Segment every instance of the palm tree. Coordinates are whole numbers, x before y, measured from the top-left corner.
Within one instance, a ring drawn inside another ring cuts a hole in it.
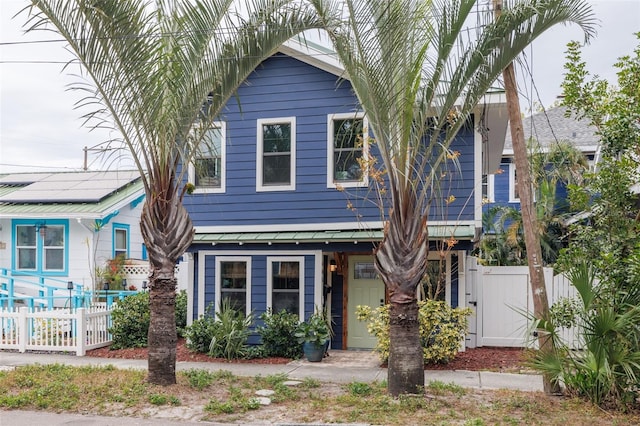
[[[186,188],[184,174],[187,168],[178,166],[189,164],[209,128],[238,87],[258,65],[288,39],[306,29],[320,26],[314,11],[287,0],[247,0],[239,6],[232,0],[157,0],[154,5],[145,0],[32,0],[26,25],[28,31],[53,29],[65,39],[77,58],[89,82],[79,83],[76,87],[86,91],[82,104],[98,107],[86,118],[98,121],[97,126],[112,126],[121,134],[123,143],[131,153],[144,183],[146,199],[141,216],[141,229],[150,259],[150,310],[148,379],[152,384],[175,384],[176,334],[174,317],[176,280],[174,270],[176,262],[192,242],[194,229],[181,200]]]
[[[386,173],[387,185],[386,223],[382,242],[376,248],[376,268],[387,288],[390,302],[390,355],[388,363],[388,387],[392,395],[417,392],[425,384],[418,327],[417,288],[426,271],[429,246],[427,228],[432,197],[437,188],[440,166],[447,160],[447,148],[480,100],[510,62],[538,36],[557,23],[578,23],[589,37],[593,31],[593,16],[585,0],[529,0],[511,3],[495,21],[491,11],[479,11],[474,0],[427,1],[403,0],[310,0],[331,30],[329,36],[366,114]],[[472,17],[477,29],[466,31],[464,26]]]

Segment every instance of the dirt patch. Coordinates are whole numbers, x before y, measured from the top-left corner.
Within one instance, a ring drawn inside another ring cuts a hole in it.
[[[427,365],[424,369],[431,370],[466,370],[477,371],[484,370],[508,372],[514,372],[522,370],[526,359],[527,351],[519,348],[502,348],[484,347],[471,349],[459,353],[456,358],[447,364]],[[211,357],[206,354],[192,352],[186,346],[184,338],[178,340],[176,356],[178,362],[210,362],[225,363],[229,362],[238,363],[273,364],[286,364],[293,360],[286,358],[266,358],[247,360],[237,360],[229,361],[225,359]],[[93,357],[130,359],[147,359],[148,353],[147,348],[131,348],[115,350],[107,347],[88,351],[87,356]]]

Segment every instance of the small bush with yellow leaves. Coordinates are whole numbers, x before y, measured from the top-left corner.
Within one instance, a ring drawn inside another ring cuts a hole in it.
[[[453,359],[458,352],[461,343],[464,338],[468,325],[468,317],[471,313],[470,308],[451,308],[447,303],[442,301],[427,300],[418,302],[419,308],[420,333],[423,349],[424,362],[428,364],[446,363]],[[389,305],[373,308],[369,306],[360,305],[355,308],[358,320],[367,322],[368,332],[377,338],[377,344],[374,350],[379,353],[382,362],[388,361],[390,340],[389,335]]]

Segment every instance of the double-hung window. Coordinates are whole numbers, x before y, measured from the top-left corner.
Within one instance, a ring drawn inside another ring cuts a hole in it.
[[[17,271],[32,272],[42,274],[61,275],[67,272],[68,234],[68,221],[64,220],[38,221],[22,220],[13,220],[14,239],[14,254],[12,268]]]
[[[114,258],[118,256],[125,258],[129,258],[129,228],[130,228],[128,224],[121,224],[113,223],[113,252],[112,254]]]
[[[216,294],[217,306],[218,312],[223,306],[227,305],[232,308],[247,315],[251,312],[251,258],[243,256],[241,257],[225,257],[216,257]]]
[[[304,320],[304,257],[267,257],[267,306],[275,313],[285,310],[291,313],[299,315],[301,321]]]
[[[286,117],[288,118],[262,119],[257,121],[257,176],[256,191],[295,190],[296,144],[296,122],[295,117]]]
[[[517,184],[517,172],[515,162],[512,161],[509,168],[510,175],[509,176],[509,202],[515,203],[520,202],[518,189]]]
[[[334,187],[338,185],[345,187],[361,186],[367,184],[367,172],[366,168],[367,152],[367,125],[363,114],[348,113],[328,115],[328,140],[327,149],[329,157],[328,162],[327,187]]]
[[[226,127],[224,122],[215,122],[205,133],[194,159],[189,168],[189,181],[195,184],[195,193],[224,192],[226,183],[226,144],[225,140],[226,136]]]

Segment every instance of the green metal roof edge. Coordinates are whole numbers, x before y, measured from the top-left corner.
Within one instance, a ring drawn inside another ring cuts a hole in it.
[[[138,192],[143,191],[144,187],[141,178],[117,190],[111,195],[96,203],[44,203],[40,204],[12,203],[0,204],[0,217],[9,217],[19,215],[47,215],[90,214],[101,215],[107,212],[125,199]]]
[[[370,241],[374,242],[382,240],[383,230],[343,230],[341,231],[310,231],[266,232],[228,233],[196,233],[194,237],[194,243],[276,243],[301,242],[350,242],[359,241],[363,242]],[[436,225],[428,227],[430,239],[444,238],[471,239],[475,237],[475,227],[471,225]]]

